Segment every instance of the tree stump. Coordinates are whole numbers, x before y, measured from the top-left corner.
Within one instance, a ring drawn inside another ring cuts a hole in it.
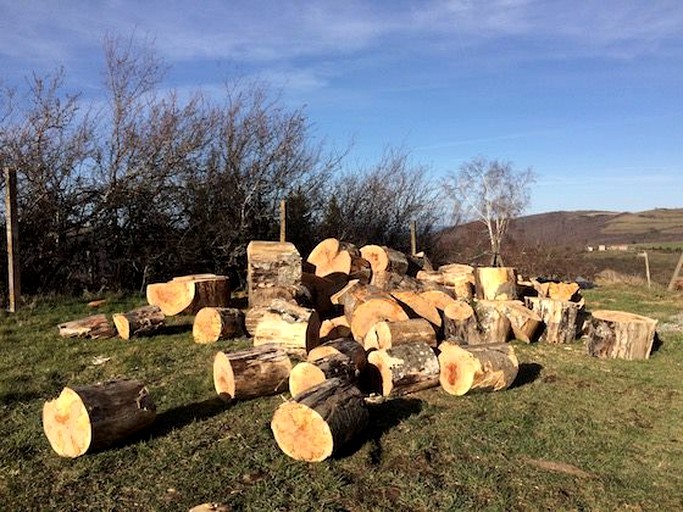
[[[449,342],[445,342],[440,345],[439,363],[440,367],[440,383],[446,392],[453,395],[460,396],[472,391],[496,391],[506,389],[514,382],[518,372],[519,364],[511,344],[499,344],[463,347]]]
[[[517,274],[516,269],[509,267],[479,267],[474,270],[475,280],[476,298],[483,300],[513,300],[517,299]]]
[[[114,337],[118,334],[115,329],[108,320],[105,314],[98,314],[60,324],[58,326],[60,336],[70,338],[76,338],[101,339]]]
[[[279,346],[269,345],[263,345],[258,347],[230,353],[218,352],[214,358],[213,369],[213,379],[216,392],[225,402],[236,398],[241,400],[272,395],[286,390],[288,379],[292,366],[286,351]]]
[[[439,365],[438,360],[432,348],[424,343],[412,343],[400,345],[390,348],[372,351],[368,355],[368,363],[376,368],[380,379],[380,391],[383,396],[397,396],[411,393],[437,386],[439,382]]]
[[[539,338],[539,342],[555,344],[565,344],[574,342],[576,340],[579,328],[579,320],[581,309],[581,305],[574,302],[556,300],[547,298],[535,297],[525,297],[527,307],[535,311],[545,324],[545,328]]]
[[[329,379],[336,378],[340,379],[346,382],[356,382],[359,372],[352,359],[343,354],[335,354],[310,361],[300,362],[292,368],[289,377],[289,390],[292,398],[311,388]]]
[[[144,384],[136,380],[126,379],[119,379],[95,385],[79,387],[65,387],[57,398],[44,404],[42,418],[44,431],[53,450],[60,456],[74,458],[90,452],[102,449],[127,438],[152,424],[156,414],[155,406]]]
[[[395,346],[408,343],[424,343],[435,348],[437,344],[436,333],[432,325],[427,320],[420,318],[415,318],[402,321],[392,322],[382,321],[377,323],[369,330],[364,339],[364,350],[389,348]]]
[[[165,316],[161,309],[157,306],[148,305],[133,310],[126,313],[118,313],[113,315],[113,321],[119,335],[122,339],[127,340],[134,336],[145,336],[150,335],[165,325]]]
[[[244,313],[238,309],[234,308],[221,308],[207,307],[201,309],[194,318],[192,334],[195,342],[200,344],[213,343],[221,339],[228,339],[245,336],[244,319]]]
[[[444,335],[446,340],[455,343],[463,345],[475,345],[480,344],[481,334],[474,310],[467,302],[461,301],[457,301],[445,307],[444,314]]]
[[[535,336],[541,326],[542,321],[539,315],[534,311],[526,307],[519,301],[500,301],[498,307],[502,314],[509,320],[515,339],[528,343],[535,339]]]
[[[362,345],[350,338],[345,337],[327,341],[309,351],[307,357],[307,361],[314,362],[319,359],[332,356],[338,354],[342,354],[351,359],[358,370],[363,370],[366,364],[367,359],[365,351]]]
[[[228,307],[230,300],[230,286],[229,279],[225,276],[217,276],[207,277],[203,274],[198,276],[183,276],[164,283],[154,283],[147,286],[146,295],[148,303],[159,307],[165,316],[186,315],[195,315],[202,307]]]
[[[319,344],[319,335],[321,323],[318,314],[314,310],[296,305],[281,299],[274,299],[268,307],[262,308],[254,330],[253,342],[254,346],[269,344],[279,345],[289,352],[304,354]]]
[[[297,460],[316,462],[324,460],[346,445],[366,428],[369,416],[362,393],[353,385],[340,379],[330,379],[304,392],[278,407],[271,421],[271,428],[278,446],[286,455]]]
[[[493,300],[477,300],[474,305],[474,308],[478,323],[481,335],[479,339],[479,344],[503,343],[509,340],[511,329],[511,325],[508,319],[499,309],[499,301]]]
[[[593,312],[590,320],[587,347],[588,354],[595,357],[604,358],[617,358],[630,360],[649,359],[655,336],[657,320],[648,317],[621,311],[599,310]]]
[[[295,246],[290,242],[251,241],[247,248],[247,279],[249,303],[250,308],[269,305],[275,299],[281,299],[294,302],[301,285],[302,273],[302,262],[301,257]]]

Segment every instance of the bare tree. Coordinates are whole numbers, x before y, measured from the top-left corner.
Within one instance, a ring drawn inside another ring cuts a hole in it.
[[[529,187],[535,180],[535,175],[531,168],[518,171],[508,162],[478,157],[463,164],[458,171],[450,175],[444,182],[445,189],[453,201],[455,212],[465,212],[483,223],[486,228],[490,243],[491,255],[491,266],[500,265],[501,244],[507,231],[510,221],[521,214],[529,204],[530,198]]]

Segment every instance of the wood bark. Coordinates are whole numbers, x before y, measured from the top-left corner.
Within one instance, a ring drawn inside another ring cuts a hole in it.
[[[146,293],[148,303],[159,307],[165,316],[186,315],[195,315],[202,307],[228,307],[230,300],[230,282],[226,276],[201,277],[189,276],[184,277],[164,283],[154,283],[147,286]]]
[[[652,349],[656,331],[657,320],[647,317],[622,311],[604,310],[598,310],[593,312],[590,320],[587,347],[588,354],[601,358],[617,358],[631,360],[648,359]]]
[[[481,336],[477,319],[473,308],[467,302],[461,301],[456,302],[447,306],[443,312],[444,318],[444,335],[447,340],[462,345],[475,345],[480,344]]]
[[[416,318],[402,321],[392,322],[381,321],[377,323],[369,330],[364,339],[364,346],[365,350],[390,348],[399,345],[409,343],[424,343],[435,348],[437,344],[436,332],[433,326],[427,320],[420,318]]]
[[[437,386],[439,382],[439,367],[438,360],[432,348],[424,343],[412,343],[395,346],[391,348],[375,350],[368,354],[368,364],[376,368],[380,382],[379,390],[383,396],[398,396]]]
[[[271,426],[275,439],[280,449],[287,455],[297,460],[316,462],[324,460],[343,447],[365,430],[370,416],[362,394],[355,386],[340,379],[330,379],[310,389],[278,407],[273,416]]]
[[[475,279],[476,297],[483,300],[513,300],[517,299],[517,274],[516,269],[509,267],[479,267],[474,270]]]
[[[442,318],[437,308],[429,301],[416,292],[406,291],[394,291],[391,294],[403,307],[410,318],[422,318],[430,322],[437,329],[442,326]]]
[[[152,334],[165,325],[165,317],[163,312],[158,306],[148,305],[133,310],[125,313],[118,313],[113,315],[113,321],[119,335],[122,339],[127,340],[134,336],[147,336]]]
[[[60,456],[74,458],[90,452],[102,449],[127,438],[152,424],[156,414],[155,406],[144,384],[136,380],[126,379],[118,379],[96,385],[77,387],[65,387],[57,398],[44,404],[42,414],[43,429],[53,450]]]
[[[108,320],[105,314],[99,314],[63,323],[58,325],[59,333],[62,337],[74,338],[76,337],[92,339],[99,339],[116,337],[117,333],[114,327]]]
[[[274,299],[268,307],[262,308],[254,330],[253,342],[254,346],[269,344],[277,344],[290,352],[299,354],[305,353],[319,344],[320,320],[318,314],[314,310],[296,305],[281,299]]]
[[[346,242],[341,242],[335,238],[328,238],[319,243],[311,252],[306,261],[315,267],[315,275],[322,277],[338,274],[346,276],[348,278],[359,279],[361,282],[368,283],[371,277],[371,270],[370,263],[362,257],[359,250],[353,244]]]
[[[359,371],[352,359],[343,354],[335,354],[311,361],[304,361],[299,363],[292,368],[289,377],[289,390],[292,397],[295,397],[305,391],[329,379],[336,378],[340,379],[346,382],[355,382],[358,377]]]
[[[521,301],[499,301],[498,307],[502,314],[509,320],[515,339],[528,343],[534,341],[542,325],[542,319],[536,312],[524,306]]]
[[[213,366],[213,379],[216,392],[225,401],[236,399],[242,400],[275,394],[283,392],[287,389],[288,378],[292,365],[286,351],[277,345],[263,345],[255,348],[232,352],[218,352],[215,356]]]
[[[440,383],[446,392],[453,395],[461,396],[472,391],[496,391],[506,389],[513,383],[518,373],[519,363],[510,344],[499,344],[464,347],[453,343],[445,342],[440,345],[439,363],[440,367]]]
[[[539,338],[539,342],[555,344],[562,344],[571,343],[575,341],[578,335],[579,327],[579,320],[581,312],[581,305],[574,302],[554,300],[555,299],[536,297],[525,297],[526,306],[536,312],[543,322],[545,327]]]
[[[481,335],[479,339],[479,344],[503,343],[509,340],[511,332],[511,325],[508,319],[499,309],[499,301],[493,300],[479,300],[474,303],[474,308]]]
[[[194,319],[192,332],[194,341],[201,344],[209,343],[213,343],[221,339],[228,339],[240,337],[246,335],[244,324],[245,323],[244,314],[241,310],[234,308],[223,308],[205,307],[198,312]]]
[[[301,285],[302,273],[302,262],[301,257],[295,246],[290,242],[251,241],[247,248],[247,283],[250,308],[269,305],[273,299],[282,299],[294,302]]]
[[[307,355],[307,361],[311,362],[338,354],[344,355],[352,360],[358,370],[363,370],[366,364],[367,360],[366,354],[363,346],[351,338],[345,337],[340,338],[327,341],[309,351]]]

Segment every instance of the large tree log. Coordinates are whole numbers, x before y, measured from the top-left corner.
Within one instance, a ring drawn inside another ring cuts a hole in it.
[[[498,308],[505,317],[509,320],[515,339],[529,343],[535,339],[536,334],[541,326],[542,320],[536,312],[524,306],[521,301],[499,301]]]
[[[98,314],[60,324],[58,326],[60,336],[70,338],[79,337],[92,339],[114,338],[117,334],[116,330],[108,320],[105,314]]]
[[[287,389],[288,377],[292,367],[290,360],[285,350],[278,346],[272,345],[263,345],[255,348],[229,353],[219,352],[215,356],[213,366],[213,378],[215,390],[222,399],[226,401],[233,399],[247,399],[276,394]]]
[[[269,344],[275,344],[279,345],[288,351],[300,354],[305,353],[319,344],[319,336],[321,323],[318,314],[314,310],[296,305],[281,299],[274,299],[268,307],[262,309],[254,330],[253,342],[254,346]]]
[[[215,307],[228,307],[230,300],[230,286],[229,279],[225,276],[204,277],[184,276],[180,279],[175,279],[165,283],[154,283],[147,286],[146,293],[148,303],[159,307],[165,316],[173,316],[182,314],[191,315],[196,314],[201,308],[210,306]]]
[[[266,306],[270,304],[273,299],[283,299],[289,301],[294,301],[301,286],[302,270],[302,262],[300,254],[292,243],[287,242],[251,241],[247,248],[247,279],[249,302],[249,307]]]
[[[445,342],[440,345],[439,363],[440,367],[440,382],[444,390],[452,395],[461,396],[471,391],[496,391],[508,388],[514,381],[518,372],[519,364],[511,345],[505,344],[500,344],[463,347],[453,343]]]
[[[474,310],[467,302],[461,301],[456,301],[445,308],[443,312],[444,318],[444,335],[447,340],[463,345],[475,345],[480,344],[481,334]]]
[[[509,267],[479,267],[474,270],[476,285],[476,298],[486,300],[513,300],[517,299],[517,274],[516,269]]]
[[[429,301],[416,292],[406,291],[394,291],[391,294],[406,311],[410,318],[422,318],[433,324],[438,330],[442,325],[442,318],[437,308]]]
[[[590,320],[587,347],[588,354],[601,358],[618,358],[630,360],[643,359],[649,359],[655,336],[657,320],[648,317],[621,311],[599,310],[593,312]]]
[[[400,252],[385,246],[371,245],[365,245],[360,250],[361,256],[369,262],[371,266],[373,275],[376,273],[389,272],[400,274],[406,274],[408,267],[408,261],[406,255]]]
[[[581,311],[581,305],[574,302],[556,300],[547,298],[535,297],[525,297],[526,306],[536,312],[545,324],[545,328],[539,338],[539,342],[555,344],[562,344],[571,343],[575,341],[578,335],[579,325],[579,319]]]
[[[344,337],[327,341],[309,351],[307,357],[307,361],[314,362],[319,359],[339,354],[341,354],[351,359],[355,365],[357,369],[362,371],[366,364],[367,360],[366,354],[362,345],[350,338]]]
[[[327,341],[342,338],[348,338],[352,336],[350,326],[348,320],[345,315],[334,318],[323,320],[320,329],[320,342],[321,344]]]
[[[364,348],[367,350],[374,349],[382,349],[408,343],[424,343],[435,348],[437,344],[436,332],[433,326],[427,320],[420,318],[415,318],[407,320],[395,322],[382,321],[377,323],[369,330],[364,339]]]
[[[336,354],[317,359],[313,361],[304,361],[299,363],[292,368],[289,377],[289,390],[292,398],[311,388],[320,384],[325,381],[333,378],[337,378],[347,382],[355,382],[358,377],[359,371],[352,359],[342,354]]]
[[[349,443],[352,439],[365,430],[369,416],[363,395],[354,385],[339,379],[330,379],[282,404],[275,412],[271,422],[271,428],[278,446],[285,454],[294,459],[315,462],[324,460]]]
[[[456,298],[469,301],[473,298],[475,281],[474,272],[474,268],[469,265],[453,263],[439,267],[439,271],[443,277],[443,285],[454,292]]]
[[[221,308],[207,307],[201,309],[194,318],[192,334],[195,342],[200,344],[213,343],[221,339],[228,339],[245,336],[244,317],[244,313],[238,309],[234,308]]]
[[[336,274],[340,274],[352,279],[359,279],[361,282],[368,283],[371,277],[371,270],[370,263],[361,256],[360,252],[353,244],[346,242],[341,242],[335,238],[328,238],[319,243],[311,252],[307,258],[307,262],[313,265],[315,270],[315,275],[322,277],[328,276]]]
[[[163,312],[158,306],[148,305],[133,310],[125,313],[118,313],[113,315],[113,321],[119,335],[122,339],[127,340],[134,336],[145,336],[150,335],[165,325],[165,317]]]
[[[357,307],[353,311],[350,323],[352,335],[357,342],[363,343],[365,336],[372,326],[381,321],[397,321],[408,320],[408,316],[401,306],[392,298],[376,297],[365,301]]]
[[[479,339],[480,344],[503,343],[509,340],[511,332],[511,324],[507,317],[499,310],[499,301],[493,300],[477,300],[474,304],[475,315],[476,315],[481,335]]]
[[[439,382],[439,367],[438,360],[432,348],[424,343],[409,343],[390,348],[372,351],[368,355],[368,364],[373,366],[377,369],[381,383],[380,389],[383,396],[394,396],[407,394],[436,386]]]
[[[60,456],[74,458],[89,452],[105,448],[127,438],[152,424],[156,414],[155,406],[144,384],[136,380],[120,379],[94,385],[79,387],[65,387],[57,398],[44,404],[42,418],[44,431],[53,450]]]

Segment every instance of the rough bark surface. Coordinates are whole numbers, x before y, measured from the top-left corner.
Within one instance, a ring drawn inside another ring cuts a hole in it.
[[[58,325],[59,333],[60,336],[70,338],[79,338],[98,339],[111,338],[117,336],[117,331],[107,318],[105,314],[99,314],[63,323]]]
[[[563,344],[572,343],[577,339],[579,328],[579,321],[582,311],[581,305],[574,302],[554,300],[555,299],[536,297],[525,297],[527,307],[528,307],[538,314],[544,323],[545,327],[539,338],[539,342],[555,344]]]
[[[481,334],[479,340],[479,344],[503,343],[509,340],[511,332],[511,325],[508,319],[499,309],[499,301],[493,300],[479,300],[474,303],[474,308]]]
[[[340,379],[330,379],[310,389],[278,407],[271,421],[271,428],[279,448],[287,455],[297,460],[316,462],[324,460],[346,445],[366,428],[369,418],[369,414],[362,394],[355,386]]]
[[[302,276],[302,262],[301,257],[295,246],[288,242],[283,243],[267,241],[251,241],[247,248],[247,281],[249,300],[249,307],[268,306],[273,299],[283,299],[289,301],[294,301],[300,289]]]
[[[351,359],[358,370],[362,370],[366,364],[367,358],[363,346],[351,338],[345,337],[327,341],[309,351],[307,357],[307,361],[311,362],[338,354],[342,354]]]
[[[437,386],[439,382],[439,362],[431,346],[424,343],[413,343],[395,346],[391,348],[372,351],[368,355],[368,363],[376,368],[381,383],[378,389],[383,396],[394,396],[406,394]]]
[[[593,312],[590,320],[587,346],[587,350],[590,355],[601,358],[617,358],[631,360],[648,359],[652,349],[658,321],[652,318],[621,311],[599,310]]]
[[[319,336],[321,323],[318,314],[314,310],[296,305],[281,299],[274,299],[269,306],[260,311],[254,330],[253,342],[254,346],[269,344],[276,344],[282,346],[285,350],[301,353],[305,353],[319,344]]]
[[[119,335],[122,339],[127,340],[134,336],[147,336],[152,334],[165,325],[165,316],[161,309],[157,306],[147,305],[125,313],[118,313],[113,315],[113,321]]]
[[[458,301],[447,306],[443,312],[444,318],[444,338],[462,345],[475,345],[480,344],[481,334],[474,310],[467,302],[462,301]]]

